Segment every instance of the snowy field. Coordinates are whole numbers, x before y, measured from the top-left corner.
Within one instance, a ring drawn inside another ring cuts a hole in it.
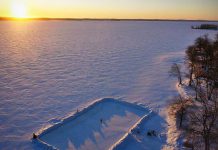
[[[170,99],[178,93],[175,87],[176,79],[169,77],[168,71],[172,63],[183,63],[185,50],[188,45],[192,44],[196,37],[203,35],[207,33],[212,37],[217,31],[199,30],[192,30],[190,25],[197,25],[201,22],[172,22],[166,21],[162,22],[154,21],[147,22],[121,21],[27,21],[20,22],[12,21],[1,21],[0,24],[0,148],[5,150],[18,149],[36,150],[40,149],[37,144],[31,141],[32,133],[59,122],[63,118],[70,115],[78,109],[80,110],[90,103],[97,99],[105,97],[111,97],[133,103],[142,104],[150,108],[158,114],[142,125],[146,126],[152,126],[156,121],[160,126],[160,132],[164,132],[167,127],[165,109]],[[149,144],[149,139],[130,134],[129,138],[134,139],[127,143],[129,148],[136,146],[140,148],[144,147]],[[121,133],[125,131],[125,127],[120,129]],[[160,149],[163,146],[157,145],[156,149]],[[141,116],[137,113],[132,115]],[[162,143],[160,138],[157,142]],[[145,129],[141,132],[146,133]],[[109,122],[113,125],[114,122]]]

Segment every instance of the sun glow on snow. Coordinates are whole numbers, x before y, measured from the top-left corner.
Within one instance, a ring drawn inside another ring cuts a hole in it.
[[[19,18],[26,18],[27,16],[27,9],[25,5],[26,4],[15,2],[17,3],[13,3],[11,7],[11,9],[12,17]]]

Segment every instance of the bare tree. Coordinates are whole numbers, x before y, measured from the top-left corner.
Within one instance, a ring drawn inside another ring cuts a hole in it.
[[[183,123],[187,115],[186,112],[187,114],[187,109],[190,103],[192,102],[191,99],[188,98],[188,99],[185,98],[180,95],[176,97],[175,96],[172,100],[172,103],[170,104],[171,108],[170,114],[175,116],[178,121],[178,125],[180,129],[181,128],[183,127]]]
[[[183,125],[183,121],[186,114],[187,106],[190,101],[189,99],[185,99],[180,95],[179,95],[176,100],[177,100],[177,114],[179,118],[179,127],[181,128]]]
[[[196,49],[195,45],[191,45],[193,46],[189,46],[186,51],[186,61],[185,61],[189,69],[189,85],[190,87],[193,81],[193,77],[194,69],[197,57]]]
[[[181,66],[175,63],[171,66],[170,72],[169,70],[170,75],[175,76],[178,78],[179,85],[183,84],[182,83],[181,69]]]
[[[188,112],[190,121],[189,124],[189,131],[197,137],[198,137],[197,140],[201,140],[201,138],[204,142],[205,150],[210,150],[211,146],[211,143],[214,133],[216,133],[217,126],[218,112],[218,101],[217,92],[214,92],[212,95],[210,100],[207,99],[206,93],[199,91],[198,96],[199,94],[199,102],[195,104],[192,108],[190,113],[189,114]]]

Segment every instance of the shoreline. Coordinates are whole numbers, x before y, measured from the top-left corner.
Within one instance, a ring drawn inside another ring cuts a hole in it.
[[[0,17],[0,21],[34,21],[32,20],[40,21],[143,21],[161,21],[168,22],[166,21],[179,22],[218,22],[218,20],[212,20],[196,19],[131,19],[109,18],[47,18],[45,17],[41,18],[22,18],[6,17]]]

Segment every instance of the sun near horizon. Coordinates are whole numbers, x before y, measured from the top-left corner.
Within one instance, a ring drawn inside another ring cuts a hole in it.
[[[29,17],[27,11],[27,5],[26,7],[25,3],[19,2],[13,2],[11,5],[11,11],[10,9],[11,13],[11,16],[14,18],[20,19],[24,18],[28,18]]]

